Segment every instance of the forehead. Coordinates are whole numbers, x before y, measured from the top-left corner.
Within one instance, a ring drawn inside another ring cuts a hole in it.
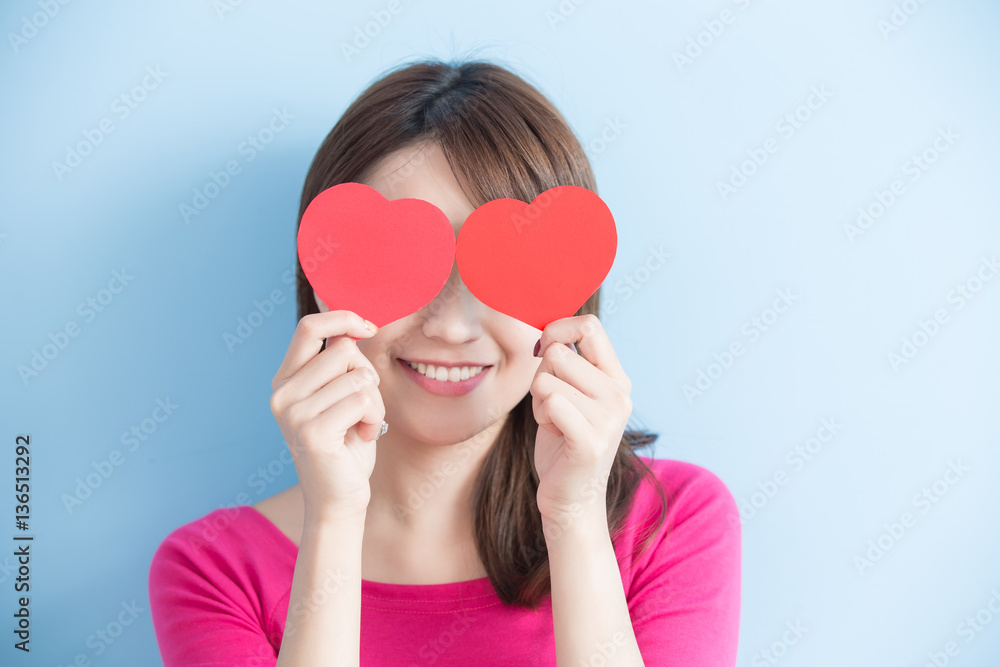
[[[404,148],[389,154],[379,162],[372,174],[364,183],[379,191],[386,199],[413,198],[425,200],[437,206],[449,219],[456,231],[475,208],[464,193],[441,148],[435,143],[427,143],[417,146]]]

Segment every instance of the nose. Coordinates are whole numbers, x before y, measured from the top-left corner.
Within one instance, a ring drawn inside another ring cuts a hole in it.
[[[450,345],[458,345],[479,338],[482,334],[481,318],[484,306],[468,289],[461,280],[456,263],[447,282],[438,295],[423,309],[424,317],[422,327],[424,335],[430,338],[436,338]]]

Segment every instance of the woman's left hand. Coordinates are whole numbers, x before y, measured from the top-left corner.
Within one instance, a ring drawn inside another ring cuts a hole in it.
[[[620,363],[600,320],[594,314],[558,319],[544,328],[540,342],[541,362],[530,387],[534,417],[539,425],[535,441],[534,462],[539,479],[537,494],[538,509],[544,518],[565,522],[583,511],[606,517],[606,487],[609,474],[632,410],[631,383]],[[572,352],[569,343],[576,343],[580,354]]]

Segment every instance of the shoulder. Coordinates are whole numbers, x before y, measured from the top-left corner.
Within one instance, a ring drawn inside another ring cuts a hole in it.
[[[241,534],[245,532],[246,514],[249,510],[247,506],[238,506],[230,508],[220,508],[207,513],[172,530],[160,543],[155,555],[160,555],[167,552],[176,552],[194,556],[208,549],[223,551],[233,546]]]
[[[623,582],[636,637],[644,653],[657,661],[674,661],[678,664],[719,665],[736,665],[741,593],[741,532],[736,502],[727,486],[718,475],[699,465],[675,460],[640,458],[653,472],[653,480],[644,478],[629,520],[635,521],[635,516],[653,518],[640,521],[643,525],[655,527],[662,505],[653,481],[661,486],[667,506],[659,529],[649,541],[648,548],[630,552],[629,548],[645,542],[646,532],[626,546],[621,563]]]
[[[232,579],[242,578],[244,572],[268,560],[269,552],[277,551],[277,546],[259,524],[263,518],[250,506],[239,505],[232,507],[218,508],[172,530],[161,542],[155,551],[150,565],[149,582],[151,587],[164,584],[195,572],[201,577],[211,579],[225,578]]]
[[[706,468],[693,463],[668,459],[655,459],[642,456],[638,457],[649,467],[663,492],[668,504],[668,512],[676,519],[687,519],[696,514],[710,514],[716,516],[735,516],[738,523],[738,511],[735,498],[726,484],[719,476]],[[637,492],[637,501],[645,503],[659,500],[654,487],[649,480],[644,480]],[[726,523],[732,523],[731,517]]]
[[[627,523],[627,534],[622,545],[634,550],[650,534],[655,534],[654,547],[645,558],[683,557],[711,546],[722,547],[729,551],[739,551],[741,539],[740,521],[736,500],[725,482],[717,475],[708,469],[693,463],[668,459],[655,459],[641,455],[639,459],[651,469],[653,479],[644,477],[636,491]],[[638,558],[633,564],[648,563],[644,558]]]
[[[270,654],[269,638],[280,635],[279,624],[272,612],[290,590],[295,554],[268,532],[266,519],[247,504],[213,510],[170,531],[155,550],[148,571],[149,608],[158,642],[167,665],[189,664],[234,664],[230,653],[253,643]],[[223,652],[229,659],[220,661]]]

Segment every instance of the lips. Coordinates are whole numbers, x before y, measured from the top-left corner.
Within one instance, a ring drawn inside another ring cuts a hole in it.
[[[405,374],[421,388],[432,394],[443,396],[458,396],[470,392],[483,382],[490,373],[492,366],[484,366],[480,372],[473,376],[455,381],[432,379],[412,368],[406,360],[397,358],[397,362]]]

